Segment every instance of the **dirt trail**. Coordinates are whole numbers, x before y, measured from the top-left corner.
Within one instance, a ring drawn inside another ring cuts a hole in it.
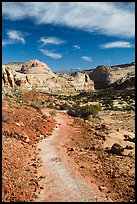
[[[77,169],[75,162],[67,155],[64,145],[68,140],[70,134],[74,134],[75,128],[71,125],[72,119],[64,114],[58,113],[55,119],[57,121],[57,125],[53,132],[49,137],[44,139],[38,143],[38,147],[41,151],[40,152],[40,156],[42,160],[42,165],[39,170],[39,176],[44,177],[39,181],[40,186],[42,186],[42,189],[35,202],[46,202],[51,201],[49,202],[56,201],[61,202],[65,201],[74,202],[78,201],[87,202],[91,201],[92,202],[102,201],[106,202],[109,200],[98,190],[97,186],[92,183],[81,176]]]

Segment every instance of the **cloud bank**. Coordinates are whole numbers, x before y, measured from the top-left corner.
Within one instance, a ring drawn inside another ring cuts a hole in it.
[[[127,38],[131,38],[135,36],[135,5],[133,2],[132,4],[120,2],[2,2],[2,9],[3,17],[10,20],[14,20],[31,19],[36,24],[50,24],[67,26],[73,28],[79,29],[90,32],[95,32],[106,35],[111,36],[122,37]]]

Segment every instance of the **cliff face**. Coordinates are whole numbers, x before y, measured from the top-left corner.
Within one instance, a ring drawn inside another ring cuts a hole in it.
[[[130,73],[126,73],[128,74],[118,80],[114,83],[110,86],[113,87],[115,89],[123,89],[128,88],[135,87],[135,72],[128,72]]]
[[[87,90],[93,91],[94,89],[94,82],[90,79],[88,75],[80,73],[79,74],[78,72],[76,76],[71,77],[71,80],[68,79],[64,77],[61,77],[53,73],[49,67],[44,63],[37,60],[30,60],[29,62],[23,63],[19,65],[15,69],[13,63],[11,66],[10,64],[2,66],[2,75],[3,87],[6,86],[13,87],[17,86],[23,89],[29,89],[27,90],[36,89],[49,93],[62,94],[69,94]]]
[[[46,64],[35,59],[36,60],[31,60],[25,63],[10,63],[2,66],[2,82],[4,88],[5,86],[12,87],[19,87],[22,89],[26,89],[28,90],[35,89],[49,93],[58,94],[67,94],[78,93],[84,91],[94,91],[94,86],[96,90],[97,89],[101,89],[111,87],[118,89],[124,88],[131,87],[135,86],[135,63],[113,66],[99,66],[91,70],[83,71],[83,73],[79,72],[69,74],[65,73],[57,74],[53,73],[52,71]]]
[[[114,66],[99,66],[96,68],[90,71],[88,71],[89,76],[91,80],[93,80],[95,84],[95,88],[106,88],[111,86],[115,83],[121,80],[121,82],[127,80],[125,79],[130,77],[130,73],[132,73],[132,77],[135,76],[135,63],[131,63],[131,64],[120,65]]]

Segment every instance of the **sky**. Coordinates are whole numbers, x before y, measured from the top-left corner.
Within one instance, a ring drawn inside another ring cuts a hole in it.
[[[107,65],[111,66],[114,65],[130,63],[135,61],[135,2],[2,2],[2,63],[4,64],[10,62],[25,62],[33,59],[37,59],[45,63],[55,72],[67,72],[80,71],[88,69],[92,69],[100,65]]]

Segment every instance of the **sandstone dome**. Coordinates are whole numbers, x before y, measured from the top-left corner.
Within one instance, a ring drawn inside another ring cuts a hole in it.
[[[51,69],[47,66],[48,65],[36,59],[34,59],[29,61],[28,61],[22,65],[20,72],[26,74],[45,74],[52,73]]]

